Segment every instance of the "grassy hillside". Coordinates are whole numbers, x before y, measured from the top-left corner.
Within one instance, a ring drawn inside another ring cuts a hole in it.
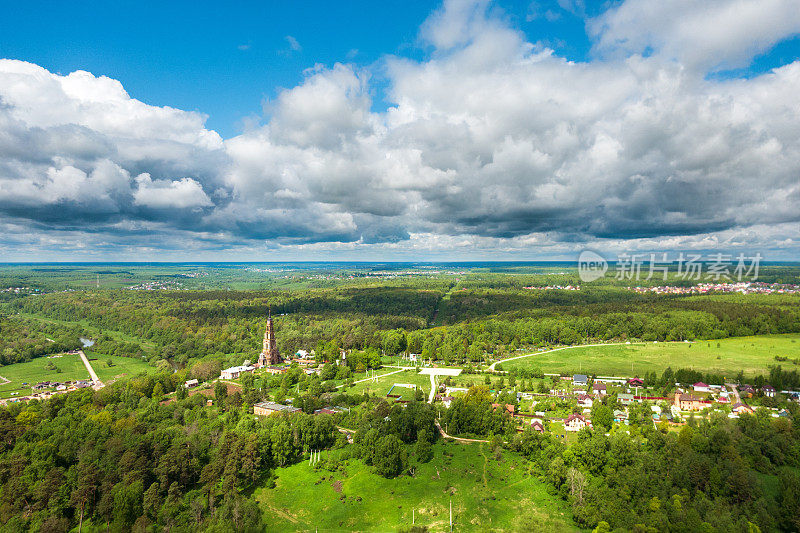
[[[504,452],[499,462],[492,456],[487,445],[462,445],[440,443],[434,446],[435,459],[418,467],[415,477],[408,476],[386,479],[375,474],[359,460],[347,460],[334,471],[309,466],[308,461],[276,470],[276,488],[258,488],[254,494],[264,511],[268,531],[394,531],[412,526],[412,508],[416,525],[425,526],[435,532],[449,530],[449,504],[452,498],[454,531],[577,531],[566,504],[548,493],[544,484],[529,474],[525,463],[511,452]],[[322,465],[329,456],[339,451],[323,452]]]
[[[777,362],[774,356],[787,357],[791,359],[800,358],[800,335],[769,335],[763,336],[741,337],[691,343],[646,343],[626,345],[572,348],[502,363],[503,370],[526,368],[539,368],[546,372],[575,373],[579,372],[602,375],[642,375],[650,370],[660,373],[667,367],[678,368],[688,368],[734,376],[741,369],[747,374],[767,373],[770,365],[781,364],[789,369],[795,366],[791,361]]]

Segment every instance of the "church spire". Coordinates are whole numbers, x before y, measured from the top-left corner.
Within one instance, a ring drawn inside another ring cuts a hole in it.
[[[283,361],[279,353],[274,333],[274,327],[271,315],[271,304],[268,309],[268,317],[263,340],[262,351],[259,357],[259,365],[262,367],[277,364]]]

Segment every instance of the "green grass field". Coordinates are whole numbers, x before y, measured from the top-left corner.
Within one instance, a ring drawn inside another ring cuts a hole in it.
[[[713,372],[733,377],[740,369],[749,375],[767,373],[770,365],[780,364],[787,368],[796,367],[791,361],[777,362],[775,356],[787,357],[791,359],[800,357],[800,334],[742,337],[687,343],[643,343],[626,345],[572,348],[502,363],[503,370],[530,368],[539,368],[545,372],[570,374],[581,372],[586,374],[609,375],[642,375],[650,370],[660,374],[668,365],[674,369],[691,368],[707,372]]]
[[[487,445],[464,445],[439,443],[434,446],[435,458],[428,463],[420,465],[413,477],[405,475],[392,479],[386,479],[375,474],[359,460],[347,460],[334,472],[309,466],[308,461],[276,470],[276,488],[258,488],[254,494],[264,510],[267,531],[393,531],[412,526],[412,509],[416,525],[428,527],[433,532],[449,531],[449,505],[452,497],[454,531],[580,531],[571,520],[568,505],[547,492],[546,485],[528,473],[524,461],[511,452],[504,452],[499,462],[492,457]],[[338,451],[329,451],[322,454],[323,463],[330,454]]]
[[[430,378],[426,375],[420,375],[416,370],[412,370],[395,373],[390,375],[385,375],[397,369],[388,368],[375,371],[380,376],[374,381],[366,381],[361,383],[357,383],[352,387],[345,389],[350,394],[361,394],[366,391],[383,397],[395,383],[402,384],[411,384],[420,386],[427,396],[430,392]]]
[[[118,379],[132,376],[144,372],[156,371],[154,367],[149,366],[147,362],[141,359],[111,356],[84,351],[89,359],[91,364],[101,381],[105,383]],[[109,367],[106,362],[110,357],[113,362],[113,366]]]
[[[8,365],[0,367],[0,375],[10,381],[0,385],[0,398],[8,398],[16,396],[25,396],[31,393],[31,386],[41,381],[55,381],[60,382],[90,379],[88,372],[78,355],[64,354],[60,357],[40,357],[27,362]],[[118,378],[131,376],[143,372],[154,371],[155,369],[142,360],[121,357],[100,355],[85,352],[99,378],[106,383]],[[46,369],[47,362],[52,362],[61,372]],[[110,356],[115,366],[108,367],[106,362]],[[96,361],[90,361],[95,357],[101,357]],[[19,394],[12,395],[15,391]]]
[[[24,396],[31,393],[31,386],[41,381],[55,381],[62,382],[70,380],[89,379],[89,375],[79,356],[63,354],[63,356],[51,358],[43,357],[34,359],[28,362],[14,364],[0,367],[0,375],[11,382],[0,385],[0,398],[11,398],[13,392],[18,392],[17,396]],[[54,370],[48,370],[44,367],[50,362],[54,363],[61,372]],[[23,387],[22,383],[29,383]]]

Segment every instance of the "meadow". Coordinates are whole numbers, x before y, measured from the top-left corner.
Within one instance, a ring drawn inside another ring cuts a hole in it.
[[[377,378],[373,381],[364,381],[346,389],[348,394],[362,394],[366,392],[370,394],[375,394],[379,396],[385,396],[394,384],[407,384],[416,385],[422,388],[426,395],[430,393],[430,377],[426,375],[421,375],[415,370],[411,370],[389,374],[397,369],[386,368],[376,371]],[[355,380],[364,379],[364,374],[359,374],[355,376]]]
[[[800,358],[800,334],[740,337],[687,343],[638,343],[627,345],[617,345],[571,348],[501,363],[504,370],[540,368],[543,372],[569,374],[578,373],[602,375],[641,375],[653,371],[659,374],[667,367],[674,369],[686,368],[733,377],[741,370],[747,375],[767,374],[771,365],[782,364],[787,370],[797,366],[790,360]],[[789,361],[777,362],[776,357],[787,357]]]
[[[438,443],[434,447],[434,457],[430,462],[418,465],[413,476],[405,475],[392,479],[386,479],[373,473],[361,460],[351,459],[337,463],[338,468],[321,468],[331,456],[336,457],[342,450],[324,451],[318,467],[310,466],[307,460],[289,467],[276,469],[274,488],[261,487],[255,490],[254,496],[264,511],[266,531],[395,531],[413,526],[427,526],[431,532],[449,531],[449,506],[452,499],[454,531],[580,531],[571,520],[568,504],[549,494],[545,484],[529,473],[529,465],[512,452],[503,451],[499,461],[495,458],[487,445],[466,445]]]
[[[99,354],[85,350],[84,352],[101,381],[107,384],[118,379],[130,377],[142,373],[154,372],[155,368],[150,366],[145,360],[128,357],[121,357]],[[107,363],[110,358],[114,366],[109,367]]]
[[[27,362],[8,365],[0,367],[0,376],[10,381],[0,384],[0,398],[9,398],[15,396],[25,396],[31,393],[31,386],[39,382],[48,381],[60,382],[90,379],[89,374],[79,356],[71,354],[61,354],[54,357],[40,357]],[[145,361],[129,358],[94,354],[90,352],[85,352],[99,378],[105,383],[124,377],[129,377],[142,372],[155,371]],[[52,362],[58,370],[49,370],[45,367]],[[109,367],[106,361],[112,359],[113,366]],[[12,396],[14,392],[19,393]]]

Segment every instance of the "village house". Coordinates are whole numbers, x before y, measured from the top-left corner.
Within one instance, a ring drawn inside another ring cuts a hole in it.
[[[581,374],[577,374],[573,376],[573,385],[577,387],[587,386],[588,382],[588,376]]]
[[[564,422],[564,426],[566,431],[579,431],[587,427],[591,428],[592,426],[591,421],[582,415],[578,414],[571,414]]]
[[[512,404],[504,404],[504,407],[505,411],[506,411],[512,415],[514,415],[515,411],[515,406]],[[493,403],[492,406],[493,410],[496,410],[503,407],[503,405],[498,403]]]
[[[687,394],[676,393],[674,403],[674,405],[682,411],[691,411],[700,410],[710,406],[711,403],[703,400],[699,397]]]
[[[454,399],[452,396],[446,396],[441,398],[442,402],[443,403],[445,407],[449,408],[451,404]]]
[[[593,391],[595,396],[603,396],[607,394],[607,387],[605,383],[597,382],[596,381],[593,385]]]
[[[585,394],[578,394],[576,398],[578,405],[583,408],[591,408],[593,404],[593,401],[591,397]]]
[[[766,397],[771,397],[769,398],[775,397],[776,392],[774,388],[770,385],[764,385],[761,390]]]
[[[276,366],[266,366],[268,367],[264,367],[263,372],[274,375],[277,374],[282,374],[288,371],[286,367]]]
[[[228,368],[221,371],[220,378],[230,380],[237,379],[244,373],[249,372],[253,372],[256,368],[252,366],[241,365]]]
[[[299,408],[284,405],[273,402],[260,402],[254,405],[254,414],[260,416],[270,416],[277,413],[281,413],[285,412],[289,413],[300,412]]]
[[[623,404],[625,406],[627,406],[631,404],[636,400],[634,400],[634,396],[633,394],[625,393],[620,393],[617,398],[619,402]]]
[[[540,433],[544,433],[544,427],[541,421],[536,419],[531,422],[531,426],[533,430]]]
[[[613,411],[614,421],[617,422],[624,422],[627,424],[628,417],[628,413],[626,411],[617,409]]]
[[[184,386],[186,388],[192,388],[198,386],[199,382],[198,379],[192,379],[185,381]]]
[[[736,402],[731,408],[731,412],[737,415],[746,414],[753,414],[753,409],[746,404],[740,402]]]
[[[748,398],[753,396],[755,393],[755,389],[750,385],[746,384],[741,386],[738,389],[740,393],[740,396],[748,397]]]
[[[693,390],[696,392],[710,392],[711,390],[708,384],[706,384],[702,382],[698,382],[693,385]]]
[[[627,380],[627,385],[628,387],[639,388],[644,386],[644,383],[642,379],[638,378],[631,378]]]

